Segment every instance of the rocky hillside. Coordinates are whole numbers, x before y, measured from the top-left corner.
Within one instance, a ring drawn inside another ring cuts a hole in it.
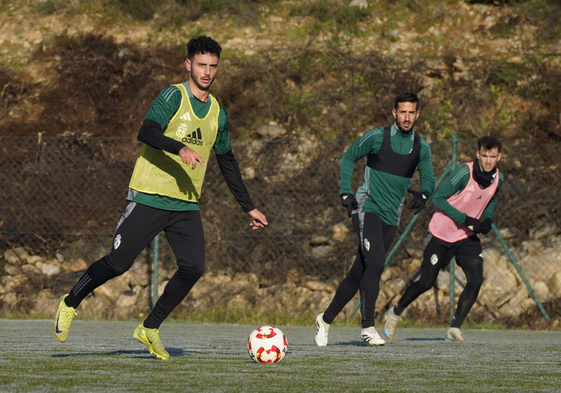
[[[185,79],[182,62],[188,38],[202,33],[216,38],[225,50],[215,93],[229,110],[232,129],[235,136],[251,136],[259,126],[273,123],[283,126],[293,135],[317,134],[329,138],[353,137],[387,120],[395,92],[406,89],[417,92],[423,99],[422,129],[430,141],[456,134],[467,139],[490,133],[507,140],[559,141],[561,134],[561,75],[560,67],[561,44],[558,23],[561,7],[556,1],[389,1],[308,0],[304,1],[240,0],[227,2],[143,1],[110,0],[82,1],[45,0],[32,2],[19,1],[2,2],[0,18],[0,77],[1,91],[0,124],[3,135],[58,135],[66,133],[102,135],[134,135],[148,106],[162,87]]]
[[[12,202],[0,206],[0,312],[26,313],[38,317],[51,315],[62,288],[68,288],[80,275],[101,246],[88,235],[74,241],[81,231],[111,232],[122,201],[114,196],[128,185],[129,169],[138,146],[108,142],[101,138],[85,143],[87,136],[134,136],[153,98],[167,85],[185,80],[185,44],[192,35],[209,34],[225,48],[214,93],[228,110],[231,130],[249,187],[258,191],[273,225],[263,239],[229,238],[223,234],[239,232],[238,207],[227,205],[205,210],[207,242],[220,241],[225,254],[240,249],[253,251],[246,266],[236,266],[237,258],[209,252],[209,271],[184,304],[183,312],[239,313],[250,308],[273,314],[312,316],[328,302],[352,252],[351,230],[337,204],[336,174],[342,147],[371,127],[388,124],[394,94],[407,89],[420,94],[422,114],[418,130],[432,144],[436,174],[441,174],[449,156],[452,134],[467,142],[487,133],[501,138],[507,148],[500,168],[510,176],[500,195],[507,203],[499,205],[496,222],[524,266],[539,298],[559,329],[560,250],[558,153],[561,139],[561,7],[558,1],[357,0],[233,0],[229,1],[177,0],[15,0],[0,2],[0,185],[0,200]],[[510,326],[549,327],[496,239],[488,251],[487,288],[475,310],[472,322],[500,322]],[[91,296],[88,317],[135,318],[146,312],[151,294],[149,266],[145,263]],[[386,270],[379,308],[380,313],[393,302],[420,263],[419,249],[428,221],[410,238],[415,247],[402,246],[397,264]],[[77,136],[49,142],[52,149],[64,155],[43,157],[33,141],[10,136]],[[421,315],[447,296],[445,284],[415,310]],[[105,195],[97,197],[92,187],[88,200],[82,198],[82,192],[94,182]],[[170,255],[171,267],[161,267],[160,286],[168,279],[174,263]],[[21,223],[39,218],[42,226],[29,229]],[[314,204],[300,202],[303,188]],[[207,182],[207,190],[217,193],[224,191]],[[277,282],[269,279],[282,263]],[[104,209],[111,203],[119,203],[110,213]],[[209,178],[220,174],[209,166]],[[529,148],[527,142],[548,143]],[[63,245],[75,252],[58,252]]]

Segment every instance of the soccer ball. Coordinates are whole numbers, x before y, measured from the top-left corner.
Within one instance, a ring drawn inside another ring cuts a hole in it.
[[[276,363],[282,360],[285,356],[288,350],[288,344],[285,334],[280,329],[273,326],[266,325],[257,328],[250,334],[247,345],[248,353],[251,359],[259,363]]]

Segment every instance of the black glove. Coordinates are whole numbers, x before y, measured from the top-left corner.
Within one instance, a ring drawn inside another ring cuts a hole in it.
[[[346,194],[341,194],[341,204],[347,209],[348,213],[348,217],[351,217],[352,211],[358,208],[358,203],[353,194],[345,193]]]
[[[472,217],[466,216],[465,222],[464,223],[468,228],[471,231],[475,233],[479,233],[483,232],[484,228],[484,223],[477,219]]]
[[[409,209],[417,209],[414,214],[416,215],[416,214],[420,213],[425,206],[427,201],[428,201],[428,193],[426,192],[418,192],[407,188],[407,192],[411,194],[414,198],[410,205],[409,204]]]
[[[492,227],[492,221],[489,217],[482,222],[482,225],[483,227],[481,233],[483,234],[487,234],[491,231]]]

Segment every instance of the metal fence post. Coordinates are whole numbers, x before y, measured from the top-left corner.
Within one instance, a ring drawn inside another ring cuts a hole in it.
[[[534,291],[522,270],[516,261],[516,260],[510,250],[503,238],[500,234],[498,229],[493,222],[492,228],[497,236],[503,247],[510,259],[510,260],[515,267],[527,288],[537,305],[543,315],[547,321],[551,322],[550,316],[548,314],[537,296]]]
[[[449,263],[450,285],[450,318],[453,318],[454,314],[455,304],[455,258],[452,258],[450,265]],[[458,167],[457,156],[457,136],[453,134],[452,141],[452,157],[450,162],[451,166],[451,172]]]

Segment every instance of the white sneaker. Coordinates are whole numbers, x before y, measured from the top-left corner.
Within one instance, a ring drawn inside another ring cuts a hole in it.
[[[394,312],[394,308],[393,307],[388,310],[386,320],[384,334],[390,342],[391,340],[392,342],[395,336],[397,326],[401,319],[401,316],[397,316]]]
[[[463,336],[459,328],[454,328],[450,327],[447,332],[445,338],[446,341],[452,341],[463,342],[464,340]]]
[[[375,328],[373,326],[368,328],[363,328],[361,331],[361,339],[366,342],[369,346],[381,346],[385,344],[385,342],[379,335]]]
[[[321,346],[326,346],[328,343],[328,332],[330,325],[324,322],[323,317],[324,313],[320,313],[316,318],[316,330],[315,341],[318,346],[323,347]]]

